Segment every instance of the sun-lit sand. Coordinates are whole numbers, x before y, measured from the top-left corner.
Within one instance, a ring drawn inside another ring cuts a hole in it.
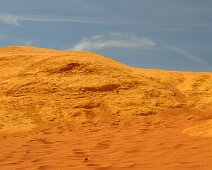
[[[5,47],[0,49],[0,169],[27,169],[53,170],[74,169],[119,169],[188,170],[212,170],[212,73],[179,72],[162,70],[140,69],[127,66],[95,53],[78,51],[61,51],[31,47]]]

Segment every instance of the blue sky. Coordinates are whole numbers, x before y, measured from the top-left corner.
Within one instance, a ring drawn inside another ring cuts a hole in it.
[[[153,68],[174,70],[195,71],[212,71],[212,0],[106,0],[10,0],[0,0],[0,46],[21,45],[28,45],[49,48],[68,50],[66,49],[76,50],[93,51],[117,60],[126,64],[133,66],[145,68]]]

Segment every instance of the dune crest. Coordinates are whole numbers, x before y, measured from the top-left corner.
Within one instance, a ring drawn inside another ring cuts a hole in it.
[[[45,49],[33,47],[5,47],[0,49],[0,69],[1,73],[0,78],[0,108],[1,106],[0,115],[0,131],[5,132],[14,132],[29,131],[37,127],[42,123],[52,121],[61,123],[70,121],[91,122],[89,121],[97,122],[109,117],[113,119],[122,119],[134,116],[144,116],[162,113],[171,109],[180,109],[185,106],[195,109],[204,110],[212,110],[212,73],[189,73],[168,71],[137,69],[124,65],[113,60],[91,52],[61,51]]]

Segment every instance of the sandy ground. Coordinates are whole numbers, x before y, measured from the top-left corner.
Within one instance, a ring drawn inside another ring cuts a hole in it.
[[[127,66],[108,58],[94,53],[86,52],[60,51],[31,47],[6,47],[0,49],[0,169],[7,170],[28,170],[35,169],[46,170],[85,169],[99,169],[178,170],[212,170],[212,73],[199,73],[158,70],[140,69]]]
[[[3,135],[0,136],[0,165],[1,169],[38,169],[42,170],[49,169],[61,170],[66,169],[141,169],[164,170],[212,170],[212,138],[193,137],[186,134],[182,134],[182,130],[193,125],[203,122],[211,118],[211,115],[199,113],[193,111],[185,112],[182,111],[166,113],[161,116],[155,116],[139,117],[123,121],[105,122],[98,124],[87,123],[82,125],[71,123],[63,126],[49,125],[45,128],[38,130],[35,132],[23,134]]]

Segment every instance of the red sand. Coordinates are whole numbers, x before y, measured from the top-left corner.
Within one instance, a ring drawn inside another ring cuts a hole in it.
[[[36,132],[24,134],[8,135],[1,135],[0,139],[0,165],[1,169],[58,169],[120,169],[149,169],[164,170],[168,169],[173,170],[208,170],[212,169],[212,138],[207,138],[193,137],[180,133],[183,129],[197,123],[207,120],[211,116],[198,114],[191,117],[189,113],[177,112],[181,114],[179,116],[174,113],[165,114],[160,120],[155,116],[139,117],[134,119],[117,122],[106,122],[95,125],[90,123],[79,125],[70,124],[63,126],[45,128]]]

